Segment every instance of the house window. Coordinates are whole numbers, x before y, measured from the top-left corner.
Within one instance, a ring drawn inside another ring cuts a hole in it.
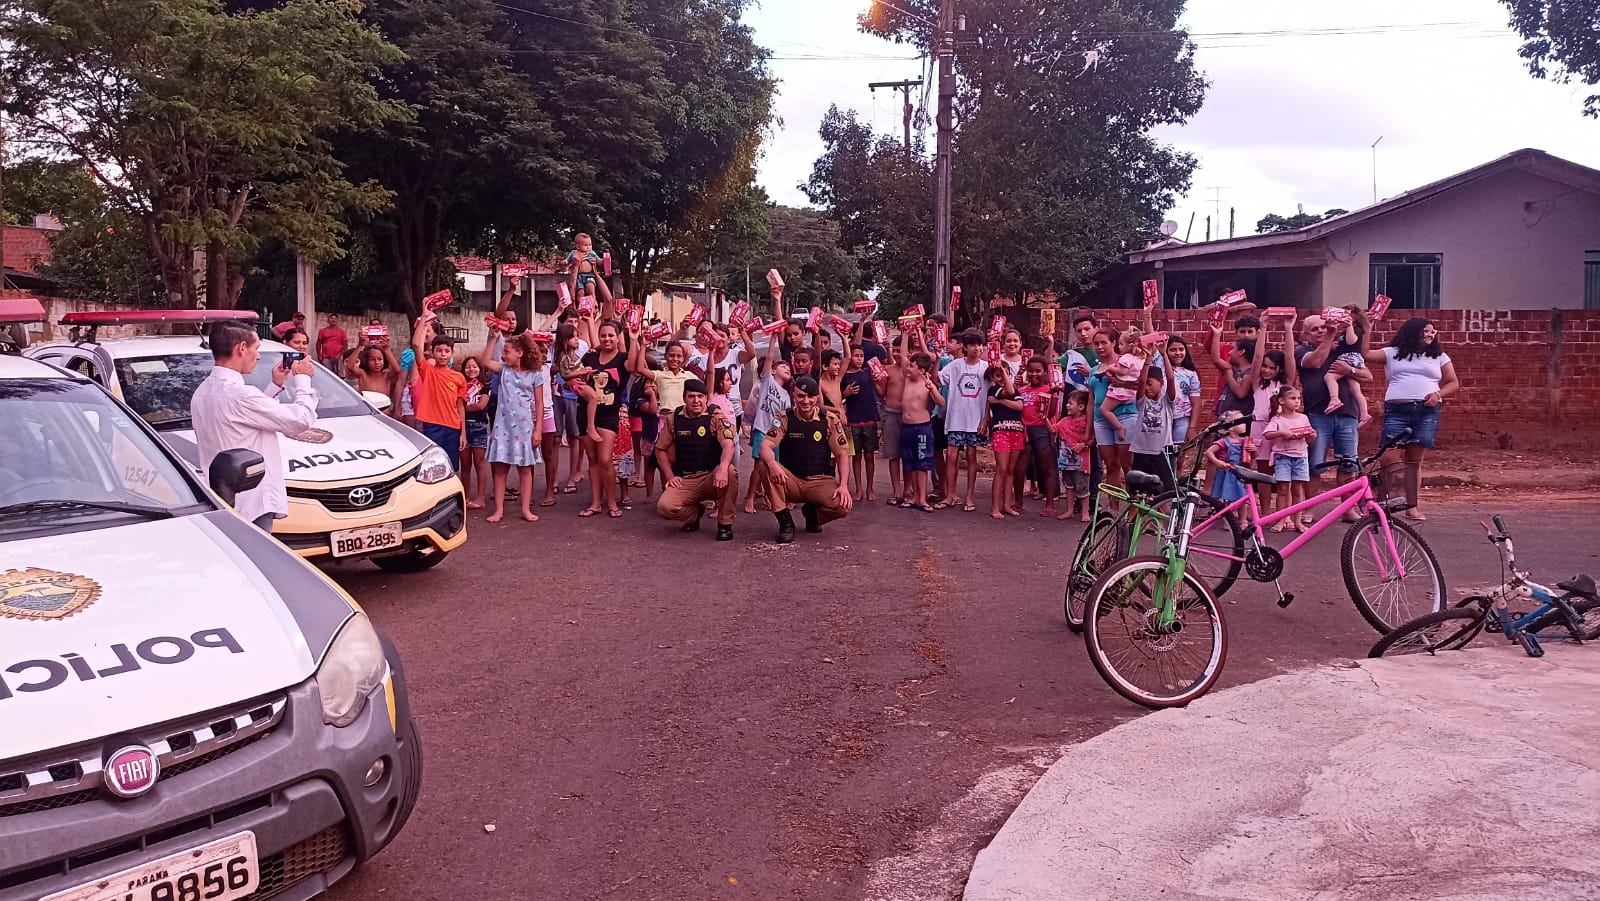
[[[1600,251],[1589,251],[1585,253],[1584,268],[1584,310],[1600,310]]]
[[[1393,309],[1440,309],[1440,277],[1442,262],[1442,254],[1374,254],[1370,255],[1369,297],[1383,294],[1391,298]]]

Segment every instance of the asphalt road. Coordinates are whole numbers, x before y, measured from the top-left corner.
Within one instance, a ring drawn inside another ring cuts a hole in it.
[[[777,546],[771,514],[739,517],[735,542],[716,544],[710,530],[683,536],[640,503],[621,521],[576,518],[583,494],[567,496],[537,524],[472,522],[469,543],[433,572],[397,578],[360,564],[333,570],[401,649],[428,761],[416,815],[394,845],[330,893],[333,899],[671,898],[938,899],[958,897],[972,858],[1060,749],[1143,713],[1104,686],[1061,617],[1061,574],[1081,527],[1027,516],[1001,523],[988,520],[985,483],[980,513],[916,513],[874,505],[788,547]],[[1284,582],[1299,598],[1280,611],[1268,586],[1242,584],[1226,598],[1233,643],[1220,689],[1322,661],[1363,655],[1376,637],[1347,599],[1337,567],[1337,531],[1290,560]],[[1543,577],[1600,571],[1600,503],[1492,507],[1458,500],[1434,505],[1424,532],[1442,559],[1452,594],[1499,579],[1494,556],[1476,521],[1504,511],[1526,564]]]

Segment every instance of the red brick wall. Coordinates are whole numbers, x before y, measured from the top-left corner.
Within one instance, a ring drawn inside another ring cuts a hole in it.
[[[50,261],[51,257],[50,241],[55,231],[18,226],[6,226],[0,230],[3,234],[4,262],[7,267],[29,273],[36,273],[39,266]]]
[[[1440,445],[1494,445],[1501,433],[1511,433],[1519,447],[1531,447],[1530,434],[1567,441],[1600,439],[1600,311],[1548,310],[1429,310],[1427,317],[1436,324],[1443,349],[1450,355],[1462,388],[1444,405],[1439,434]],[[1202,337],[1207,330],[1201,312],[1164,310],[1153,314],[1155,328],[1182,335],[1197,353],[1197,366],[1205,389],[1203,407],[1208,413],[1218,390],[1216,369],[1203,360]],[[1045,341],[1037,335],[1037,310],[1006,310],[1008,317],[1030,337],[1029,344],[1038,349]],[[1373,329],[1373,346],[1383,346],[1408,315],[1397,309]],[[1369,409],[1380,416],[1385,384],[1381,367],[1374,367],[1374,382],[1368,386]],[[1139,310],[1093,310],[1099,320],[1121,326],[1140,320]],[[1074,311],[1062,310],[1058,315],[1056,336],[1066,338]],[[1269,346],[1281,349],[1282,341],[1274,334]],[[1231,339],[1231,323],[1223,338]]]

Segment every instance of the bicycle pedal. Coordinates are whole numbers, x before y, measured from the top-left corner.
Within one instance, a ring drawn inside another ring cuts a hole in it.
[[[1286,609],[1292,604],[1295,599],[1295,595],[1291,592],[1285,592],[1280,597],[1276,604],[1281,609]]]

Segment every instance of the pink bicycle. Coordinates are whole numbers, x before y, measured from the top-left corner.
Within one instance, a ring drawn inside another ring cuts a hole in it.
[[[1198,491],[1194,469],[1181,481],[1165,521],[1157,554],[1128,557],[1104,567],[1086,595],[1084,613],[1085,637],[1092,663],[1110,686],[1134,702],[1153,707],[1181,706],[1205,693],[1219,676],[1226,656],[1227,632],[1216,598],[1221,591],[1197,576],[1196,569],[1217,585],[1231,585],[1242,569],[1253,581],[1277,583],[1286,560],[1350,511],[1362,514],[1344,534],[1340,558],[1346,588],[1361,615],[1382,634],[1445,605],[1446,589],[1438,559],[1421,535],[1389,514],[1405,508],[1403,463],[1380,464],[1384,453],[1407,442],[1409,432],[1385,441],[1369,459],[1322,464],[1317,470],[1355,462],[1364,476],[1269,515],[1261,515],[1253,490],[1227,505]],[[1334,507],[1280,551],[1267,544],[1262,528],[1330,502]],[[1274,483],[1272,476],[1233,465],[1232,472],[1245,483]],[[1295,597],[1279,587],[1279,607],[1287,607]],[[1248,529],[1239,529],[1238,512],[1249,508]],[[1212,566],[1190,567],[1190,556],[1207,558]],[[1197,511],[1207,517],[1196,523]]]

